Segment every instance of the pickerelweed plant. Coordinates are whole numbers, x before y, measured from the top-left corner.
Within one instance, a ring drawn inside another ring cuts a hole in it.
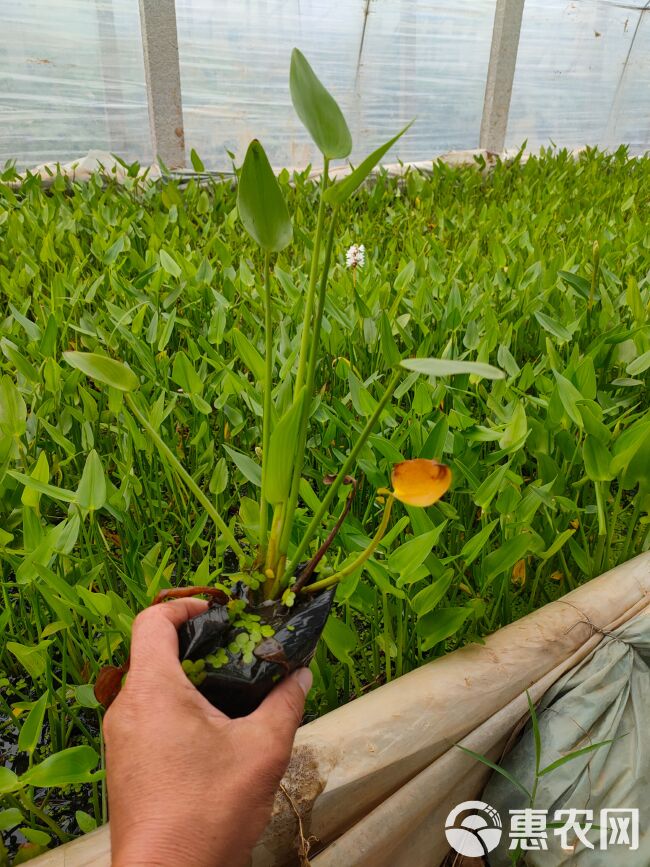
[[[321,329],[340,207],[347,201],[406,130],[408,126],[368,156],[339,181],[333,183],[329,173],[331,160],[348,158],[353,146],[349,128],[336,101],[321,83],[303,55],[295,48],[291,59],[290,90],[295,110],[323,156],[319,199],[299,341],[291,368],[285,366],[282,377],[293,376],[292,389],[275,387],[274,327],[277,323],[274,295],[273,257],[292,242],[293,223],[280,186],[259,140],[250,142],[239,176],[237,204],[240,221],[261,250],[263,265],[260,289],[264,311],[264,362],[253,347],[250,368],[263,372],[260,385],[263,399],[261,442],[261,479],[256,549],[245,549],[233,523],[228,524],[156,430],[161,416],[161,407],[146,408],[136,394],[139,378],[121,362],[92,353],[66,352],[67,362],[110,387],[120,409],[128,410],[149,435],[174,472],[200,502],[219,531],[222,552],[228,546],[237,557],[239,569],[229,577],[248,586],[257,600],[281,600],[290,607],[299,593],[311,594],[332,586],[362,566],[375,551],[386,532],[395,498],[412,506],[429,506],[443,495],[451,483],[451,470],[436,461],[418,459],[397,464],[392,473],[392,490],[378,489],[377,495],[384,498],[384,513],[374,536],[360,555],[348,557],[337,569],[322,563],[350,508],[357,485],[354,474],[357,459],[380,420],[405,369],[433,377],[467,373],[478,378],[503,378],[502,371],[487,364],[448,359],[393,359],[383,393],[336,474],[325,479],[327,490],[305,528],[299,531],[296,520],[304,474],[310,417],[314,407]],[[237,621],[244,631],[262,640],[268,633],[256,634],[256,626]],[[341,498],[342,488],[348,488],[347,497]],[[326,536],[319,544],[318,537],[326,529]],[[234,615],[242,618],[241,604]]]

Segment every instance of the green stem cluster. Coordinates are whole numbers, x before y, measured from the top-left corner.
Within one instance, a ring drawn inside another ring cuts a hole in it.
[[[378,421],[386,405],[390,399],[401,377],[401,373],[399,369],[394,372],[386,386],[385,392],[367,422],[344,463],[330,486],[318,509],[303,534],[300,542],[286,571],[289,575],[293,575],[311,540],[317,531],[336,495],[340,486],[353,467],[360,452]]]
[[[231,530],[221,517],[213,504],[203,492],[192,477],[185,469],[181,463],[165,443],[144,414],[140,410],[131,394],[126,392],[125,397],[127,405],[140,424],[147,432],[154,443],[187,487],[194,495],[212,519],[224,539],[240,560],[244,560],[244,553]]]
[[[264,299],[265,321],[265,372],[263,418],[263,455],[267,455],[269,450],[272,407],[273,340],[272,329],[272,307],[270,285],[270,254],[267,250],[265,254],[264,269]],[[266,555],[267,535],[268,509],[265,493],[266,484],[265,473],[266,468],[263,460],[262,484],[260,500],[259,538],[260,542],[260,560],[263,561]]]

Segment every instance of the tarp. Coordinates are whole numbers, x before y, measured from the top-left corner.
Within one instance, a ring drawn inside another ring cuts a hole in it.
[[[566,596],[489,636],[483,645],[470,645],[428,664],[302,727],[297,735],[291,762],[276,798],[272,820],[253,855],[253,867],[276,867],[299,864],[298,814],[305,840],[312,838],[310,860],[314,867],[438,867],[448,853],[444,821],[456,804],[479,796],[489,776],[488,769],[459,750],[457,743],[498,760],[527,711],[526,689],[536,703],[566,673],[588,657],[603,639],[603,634],[616,630],[650,605],[650,553],[646,553],[587,583]],[[39,867],[108,867],[111,862],[107,827],[32,862]]]
[[[564,842],[554,831],[547,836],[548,849],[528,852],[527,863],[533,867],[611,867],[614,859],[628,867],[647,867],[650,858],[650,608],[614,631],[606,631],[596,650],[584,661],[560,680],[544,697],[538,709],[542,768],[575,751],[597,744],[601,746],[566,763],[540,778],[534,807],[552,817],[559,811],[565,811],[561,820],[566,823],[568,810],[586,811],[577,815],[586,839],[581,841],[577,832],[570,833]],[[531,726],[502,764],[511,775],[530,789],[535,775],[535,747]],[[510,810],[528,808],[525,795],[498,773],[491,780],[482,798],[506,817]],[[638,838],[633,840],[633,819],[629,817],[625,848],[616,848],[621,837],[615,811],[626,811],[639,809]],[[489,856],[492,867],[508,867],[507,847],[500,846]],[[607,810],[614,823],[601,816]]]

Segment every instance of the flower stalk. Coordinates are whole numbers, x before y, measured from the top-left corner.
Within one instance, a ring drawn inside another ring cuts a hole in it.
[[[393,505],[395,498],[393,494],[389,494],[386,503],[382,520],[373,538],[368,546],[363,550],[359,556],[345,567],[337,572],[325,578],[307,585],[302,588],[302,592],[309,593],[315,593],[333,586],[341,581],[345,577],[351,574],[362,566],[376,550],[384,536],[388,526]]]

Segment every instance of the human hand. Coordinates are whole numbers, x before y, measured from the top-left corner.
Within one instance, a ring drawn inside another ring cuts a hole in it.
[[[251,852],[269,820],[276,791],[289,760],[295,732],[301,720],[305,698],[312,681],[310,670],[300,669],[277,686],[253,714],[232,720],[211,705],[188,680],[179,663],[177,629],[184,621],[204,610],[207,603],[194,599],[183,599],[150,607],[137,616],[133,625],[130,668],[124,687],[103,718],[113,867],[180,867],[242,867],[249,862]]]

